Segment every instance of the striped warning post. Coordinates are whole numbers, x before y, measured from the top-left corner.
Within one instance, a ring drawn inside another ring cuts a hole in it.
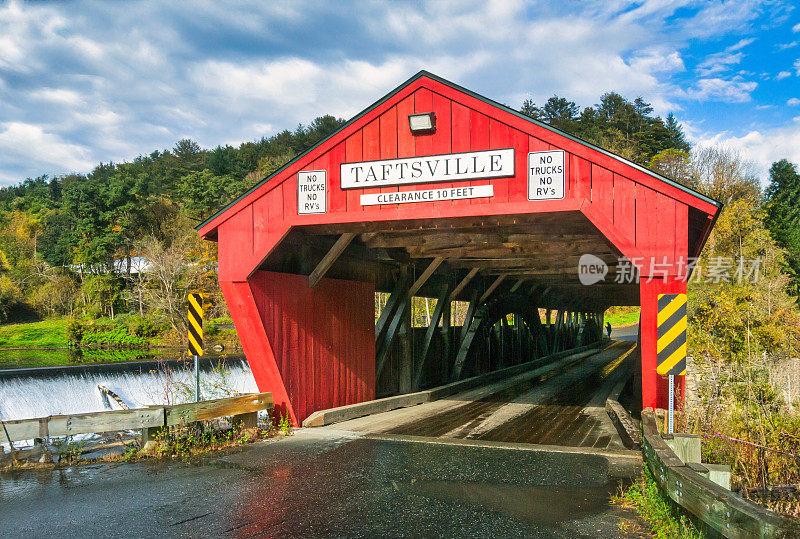
[[[195,356],[203,356],[203,317],[204,313],[203,308],[203,295],[200,293],[190,293],[188,296],[188,317],[189,325],[188,330],[189,354]]]
[[[686,375],[686,364],[687,342],[686,338],[687,322],[687,294],[658,294],[657,334],[657,373],[663,375]]]

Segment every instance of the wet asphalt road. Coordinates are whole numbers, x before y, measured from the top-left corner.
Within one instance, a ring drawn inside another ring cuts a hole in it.
[[[366,438],[342,431],[305,429],[289,439],[253,444],[240,453],[199,463],[92,465],[42,473],[26,472],[0,476],[0,536],[17,537],[146,537],[165,536],[188,537],[250,537],[305,536],[370,537],[379,536],[458,537],[471,536],[512,537],[628,537],[640,535],[641,523],[632,511],[611,505],[608,498],[638,470],[639,462],[627,455],[607,456],[511,448],[484,447],[463,442],[429,443]]]

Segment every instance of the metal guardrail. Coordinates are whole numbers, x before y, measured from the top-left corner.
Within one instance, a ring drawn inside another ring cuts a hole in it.
[[[650,408],[642,412],[642,449],[645,462],[663,491],[676,503],[725,537],[735,538],[754,537],[800,537],[800,520],[788,516],[784,516],[746,500],[714,483],[693,470],[691,466],[683,462],[662,439],[658,431],[655,415]]]
[[[144,431],[170,426],[183,425],[198,421],[231,416],[243,416],[273,407],[272,392],[247,394],[234,397],[210,400],[184,404],[159,406],[126,410],[97,412],[81,414],[59,415],[29,419],[3,421],[4,429],[0,429],[0,440],[13,443],[15,441],[101,432],[140,429]]]

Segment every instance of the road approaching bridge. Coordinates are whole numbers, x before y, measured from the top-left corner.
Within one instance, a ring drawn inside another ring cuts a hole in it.
[[[641,454],[623,450],[619,439],[595,407],[629,372],[623,357],[631,345],[618,343],[601,351],[593,350],[542,377],[523,375],[454,395],[448,399],[323,427],[301,429],[287,439],[256,443],[230,455],[207,458],[193,463],[167,462],[92,465],[66,468],[55,474],[0,474],[0,502],[2,506],[2,536],[92,536],[99,530],[108,537],[212,536],[217,537],[304,536],[439,536],[614,537],[647,536],[645,526],[633,510],[612,505],[609,498],[641,471]]]

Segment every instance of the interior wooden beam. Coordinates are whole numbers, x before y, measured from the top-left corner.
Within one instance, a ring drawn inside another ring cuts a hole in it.
[[[376,324],[376,351],[381,344],[390,323],[399,305],[403,302],[403,298],[405,297],[407,288],[408,274],[407,270],[403,267],[399,279],[395,282],[393,290],[388,299],[386,304],[383,309]]]
[[[309,276],[309,287],[312,288],[321,280],[336,260],[344,251],[356,235],[355,233],[348,232],[341,235],[323,258]]]
[[[510,293],[513,293],[521,287],[528,279],[524,278],[517,280],[510,290]]]
[[[379,379],[390,356],[392,348],[400,332],[400,328],[402,327],[410,309],[410,295],[405,293],[400,296],[400,301],[393,315],[379,347],[376,347],[376,380]]]
[[[428,258],[436,256],[451,258],[473,257],[484,258],[519,256],[573,255],[578,256],[588,253],[602,256],[615,255],[605,246],[592,241],[574,242],[568,245],[555,243],[532,242],[523,244],[517,243],[470,245],[462,245],[454,247],[406,247],[409,255],[416,258]]]
[[[431,345],[439,323],[442,318],[449,295],[449,283],[445,283],[442,287],[432,316],[423,341],[422,350],[418,358],[418,362],[413,379],[412,390],[419,390],[421,378],[431,349]],[[445,352],[444,357],[448,357]]]
[[[496,275],[505,274],[519,278],[528,277],[545,277],[549,275],[563,276],[570,279],[577,279],[579,274],[578,268],[570,264],[568,265],[556,265],[535,267],[517,266],[503,266],[492,268],[484,268],[484,272],[488,275]],[[613,282],[616,277],[613,274],[614,268],[610,267],[606,280],[601,282]]]
[[[479,299],[478,303],[481,304],[487,299],[502,282],[508,275],[503,274],[498,277],[487,289]]]
[[[452,218],[437,220],[428,218],[411,220],[393,221],[381,221],[309,225],[302,227],[311,233],[318,234],[338,234],[344,231],[361,233],[376,232],[387,232],[416,230],[423,231],[446,231],[461,228],[481,228],[485,230],[489,227],[520,225],[534,226],[552,224],[571,224],[592,226],[586,217],[580,211],[565,211],[562,212],[526,214]]]
[[[560,263],[534,266],[526,264],[505,264],[457,263],[453,263],[453,268],[479,268],[482,273],[489,275],[498,275],[504,273],[511,275],[522,276],[530,276],[554,274],[562,274],[576,279],[579,271],[576,264],[566,263]]]
[[[444,260],[444,257],[436,257],[428,266],[414,283],[409,290],[409,295],[414,296],[441,264]]]
[[[479,268],[475,267],[470,270],[468,274],[464,277],[450,294],[449,298],[454,298],[458,296],[464,288],[475,276],[479,272]]]
[[[489,232],[484,229],[464,230],[456,232],[405,231],[393,234],[383,233],[375,233],[367,238],[367,234],[362,234],[362,239],[369,247],[453,247],[458,246],[507,243],[534,242],[560,243],[580,241],[595,238],[599,241],[603,241],[603,237],[591,230],[583,230],[572,233],[566,233],[555,231],[549,234],[526,231],[522,228],[513,230],[501,229]]]

